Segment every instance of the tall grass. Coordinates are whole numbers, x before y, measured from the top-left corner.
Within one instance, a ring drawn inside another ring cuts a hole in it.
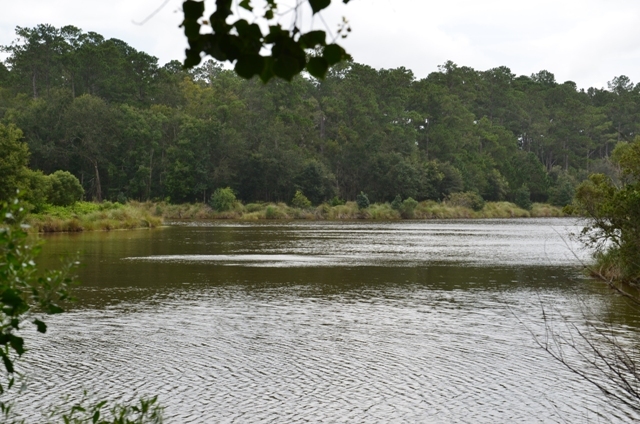
[[[88,202],[79,202],[69,207],[51,206],[45,206],[40,213],[28,215],[27,222],[33,230],[39,232],[71,232],[101,230],[145,228],[152,228],[162,225],[164,219],[160,216],[155,216],[138,203],[129,203],[125,205],[117,203],[105,202],[100,204]]]
[[[185,204],[175,205],[162,202],[137,202],[133,201],[124,205],[117,203],[105,202],[100,204],[88,202],[79,202],[69,207],[46,206],[41,213],[29,215],[28,222],[36,232],[73,232],[78,231],[150,228],[161,226],[164,220],[210,220],[228,219],[254,221],[259,220],[291,220],[295,219],[318,220],[351,220],[360,219],[383,220],[398,220],[410,216],[414,219],[457,219],[490,218],[555,217],[564,216],[561,209],[550,205],[534,203],[530,212],[508,202],[486,202],[482,210],[475,211],[468,207],[455,205],[446,202],[424,201],[417,204],[410,214],[403,214],[388,203],[375,203],[364,209],[359,209],[356,202],[347,202],[343,205],[332,206],[328,203],[324,203],[314,208],[295,208],[283,203],[251,203],[244,205],[240,202],[236,202],[231,210],[220,212],[216,211],[206,204]]]

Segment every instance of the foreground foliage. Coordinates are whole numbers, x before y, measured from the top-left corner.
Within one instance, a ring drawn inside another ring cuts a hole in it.
[[[16,199],[13,203],[0,205],[0,357],[4,365],[7,381],[0,381],[0,395],[14,384],[16,370],[14,361],[25,353],[24,339],[19,335],[20,329],[32,323],[39,333],[46,333],[47,327],[41,315],[61,313],[64,302],[69,300],[69,287],[74,284],[72,274],[79,263],[72,261],[64,263],[60,269],[43,272],[39,272],[35,261],[40,251],[39,243],[28,237],[27,227],[23,224],[26,212]],[[4,412],[8,406],[0,400],[0,406]]]
[[[63,313],[65,304],[71,300],[70,293],[71,287],[76,284],[74,273],[79,263],[73,260],[63,262],[58,270],[41,270],[36,262],[41,250],[41,242],[29,235],[28,231],[29,227],[24,223],[27,212],[17,199],[13,202],[0,204],[0,355],[4,368],[0,378],[0,421],[6,423],[23,423],[16,415],[13,402],[7,400],[8,391],[14,387],[18,374],[16,361],[28,351],[20,331],[29,325],[33,325],[38,333],[46,333],[45,315]],[[139,405],[124,405],[119,404],[109,407],[106,401],[89,403],[85,397],[79,404],[58,408],[51,416],[49,422],[81,424],[150,424],[162,422],[162,409],[157,404],[157,398],[141,399]]]

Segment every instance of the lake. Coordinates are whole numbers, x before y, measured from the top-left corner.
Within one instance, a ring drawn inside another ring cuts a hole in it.
[[[40,413],[67,396],[78,397],[84,389],[103,399],[128,399],[158,394],[168,423],[253,422],[457,422],[480,423],[513,422],[627,422],[633,418],[614,405],[597,389],[577,377],[537,346],[534,335],[544,338],[543,308],[560,334],[572,325],[582,329],[591,314],[606,315],[622,343],[636,344],[639,320],[636,311],[597,282],[582,277],[580,262],[589,256],[567,235],[580,229],[575,219],[360,222],[177,222],[161,229],[48,235],[43,261],[52,267],[63,252],[80,251],[82,285],[76,292],[78,300],[68,313],[48,318],[49,330],[43,337],[28,333],[29,351],[22,362],[28,387],[18,400],[29,422],[37,422]]]

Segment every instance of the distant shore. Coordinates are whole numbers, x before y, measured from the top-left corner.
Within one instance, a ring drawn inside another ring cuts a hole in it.
[[[38,213],[30,214],[27,221],[35,232],[46,233],[58,232],[105,231],[120,229],[153,228],[163,225],[165,220],[180,219],[203,220],[236,220],[247,221],[270,220],[357,220],[450,219],[517,218],[540,217],[559,217],[566,216],[560,207],[535,202],[529,210],[522,209],[510,202],[486,202],[482,209],[474,210],[470,207],[449,205],[445,202],[424,201],[418,203],[411,211],[394,209],[390,203],[375,203],[364,209],[359,209],[355,202],[347,202],[342,205],[332,206],[326,203],[311,208],[295,208],[283,203],[255,203],[243,204],[237,201],[229,211],[217,211],[204,203],[175,205],[163,202],[130,202],[123,204],[108,202],[98,203],[80,202],[68,207],[48,207]]]

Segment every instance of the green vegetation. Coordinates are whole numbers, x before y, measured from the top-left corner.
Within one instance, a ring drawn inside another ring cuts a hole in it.
[[[359,209],[365,209],[369,207],[370,206],[370,202],[368,197],[365,193],[361,191],[356,197],[356,203]]]
[[[69,204],[80,191],[58,189],[52,176],[64,170],[76,177],[83,190],[82,200],[185,203],[208,202],[215,190],[227,188],[244,204],[291,202],[298,190],[314,205],[352,201],[363,191],[371,203],[392,202],[395,198],[442,202],[476,193],[485,202],[512,202],[527,210],[530,202],[566,206],[575,187],[595,171],[613,177],[617,168],[610,158],[614,146],[640,132],[640,93],[626,76],[614,77],[608,89],[579,90],[572,82],[557,83],[553,74],[544,70],[529,76],[515,76],[506,66],[482,71],[448,62],[419,81],[407,68],[377,70],[354,62],[341,62],[328,70],[323,81],[297,75],[288,83],[273,78],[266,84],[255,78],[247,80],[211,61],[186,71],[176,60],[160,66],[157,59],[116,40],[70,26],[59,28],[43,24],[33,28],[17,28],[17,41],[3,48],[7,54],[0,73],[0,199],[6,199],[19,186],[36,213],[47,203]],[[227,205],[218,212],[232,214],[236,207]],[[231,23],[221,31],[233,31]],[[471,207],[480,210],[480,200]],[[58,197],[69,192],[69,200]]]
[[[62,206],[44,205],[38,213],[28,215],[26,221],[35,232],[72,232],[98,230],[133,229],[138,228],[152,228],[160,226],[163,222],[161,216],[156,216],[149,210],[138,203],[132,202],[125,205],[108,202],[101,203],[85,202],[77,202],[69,206]]]
[[[299,190],[297,190],[291,202],[291,206],[295,208],[303,209],[307,209],[311,207],[311,201]]]
[[[231,210],[234,206],[237,200],[234,191],[229,187],[224,188],[217,188],[211,197],[211,206],[217,211],[222,212]]]
[[[468,206],[446,202],[426,201],[420,202],[408,197],[396,208],[390,203],[375,203],[361,209],[356,202],[349,202],[333,205],[329,203],[323,203],[315,207],[297,207],[283,203],[252,203],[244,205],[240,202],[235,203],[234,208],[227,211],[218,211],[205,204],[190,204],[174,205],[166,203],[156,203],[148,202],[136,204],[138,208],[150,214],[155,214],[169,220],[176,219],[225,219],[248,220],[282,219],[337,220],[364,219],[391,220],[408,219],[458,219],[481,218],[554,217],[565,216],[561,208],[545,204],[534,203],[531,210],[525,210],[509,202],[485,202],[481,209],[475,210]]]
[[[575,198],[577,210],[588,218],[588,224],[580,234],[585,244],[595,249],[596,265],[592,269],[595,274],[609,281],[629,283],[636,286],[640,285],[640,136],[631,143],[621,143],[615,149],[612,156],[614,163],[619,166],[620,172],[617,185],[610,177],[603,174],[594,174],[577,188]]]

